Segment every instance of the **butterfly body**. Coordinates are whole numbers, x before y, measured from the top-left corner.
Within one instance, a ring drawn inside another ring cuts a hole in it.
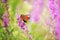
[[[25,22],[26,22],[31,18],[27,15],[21,15],[20,18]]]

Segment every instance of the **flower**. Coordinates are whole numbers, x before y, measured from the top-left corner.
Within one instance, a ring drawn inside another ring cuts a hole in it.
[[[44,1],[42,0],[38,1],[40,0],[34,0],[32,6],[32,11],[30,12],[31,14],[31,20],[32,22],[36,22],[39,23],[40,21],[40,15],[42,12],[44,5]]]
[[[56,3],[55,0],[50,0],[49,2],[50,2],[49,7],[50,8],[51,14],[55,21],[54,30],[55,31],[55,35],[57,40],[60,40],[60,16],[59,16],[60,15],[60,12],[59,11],[60,9],[58,9],[59,7],[56,6],[59,6],[58,1],[57,4]],[[54,18],[55,16],[56,18]],[[59,1],[59,0],[58,0]]]
[[[7,27],[9,22],[8,15],[8,13],[4,13],[2,17],[4,25],[4,27]]]
[[[17,12],[16,17],[16,18],[18,22],[18,24],[21,28],[22,29],[24,30],[26,25],[24,21],[21,19],[19,14]]]
[[[8,1],[6,0],[2,0],[2,2],[6,3]]]

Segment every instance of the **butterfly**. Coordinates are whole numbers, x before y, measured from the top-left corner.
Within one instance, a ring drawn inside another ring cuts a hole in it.
[[[20,17],[25,23],[30,19],[29,15],[21,15]]]

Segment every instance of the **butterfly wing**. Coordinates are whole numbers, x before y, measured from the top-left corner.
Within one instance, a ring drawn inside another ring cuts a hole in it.
[[[21,15],[20,19],[21,18],[24,22],[27,22],[28,21],[30,17],[27,15]]]

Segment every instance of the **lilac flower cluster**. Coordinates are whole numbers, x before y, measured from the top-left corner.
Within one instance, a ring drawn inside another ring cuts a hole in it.
[[[9,13],[4,13],[2,17],[3,21],[4,28],[5,27],[7,27],[9,23],[8,14]]]
[[[49,5],[51,16],[53,19],[57,17],[57,5],[56,5],[54,0],[49,0]]]
[[[40,21],[40,15],[42,12],[44,5],[44,0],[34,0],[32,6],[31,17],[31,21],[39,23]]]
[[[24,23],[22,19],[21,19],[19,14],[16,14],[16,18],[18,22],[18,24],[22,30],[28,31],[27,26],[25,23],[25,21]]]
[[[3,3],[6,3],[8,1],[6,0],[2,0]]]
[[[56,39],[59,40],[60,40],[60,14],[59,9],[60,11],[59,7],[60,9],[59,3],[60,5],[60,1],[58,0],[57,1],[53,0],[49,0],[49,6],[51,13],[52,18],[55,20],[55,26],[54,24],[55,28],[54,32],[55,30]]]

